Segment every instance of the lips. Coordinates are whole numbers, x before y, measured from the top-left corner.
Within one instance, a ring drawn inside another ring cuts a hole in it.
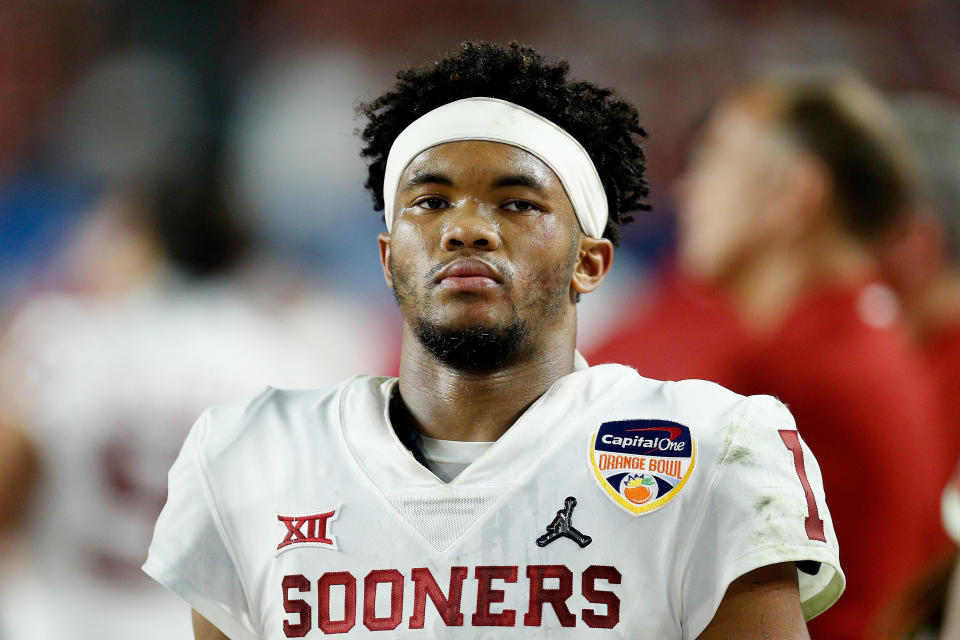
[[[480,290],[500,285],[503,281],[501,274],[493,267],[484,261],[476,258],[467,258],[454,261],[441,270],[435,281],[442,287],[463,290]]]

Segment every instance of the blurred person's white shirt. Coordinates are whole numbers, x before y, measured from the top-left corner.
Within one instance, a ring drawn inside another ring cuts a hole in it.
[[[0,345],[0,383],[16,402],[16,418],[33,442],[41,460],[41,472],[16,557],[0,563],[0,638],[100,640],[192,638],[189,611],[183,603],[139,571],[166,493],[167,472],[195,416],[208,405],[253,394],[266,385],[299,388],[328,385],[361,370],[378,372],[384,365],[388,336],[373,314],[358,303],[331,296],[253,297],[226,283],[192,286],[166,278],[139,287],[119,297],[103,298],[49,294],[35,298],[18,311]]]

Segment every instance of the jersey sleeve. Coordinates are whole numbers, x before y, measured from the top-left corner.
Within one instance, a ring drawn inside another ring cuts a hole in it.
[[[838,544],[825,500],[820,471],[814,456],[799,435],[793,417],[782,403],[769,396],[753,396],[740,403],[718,435],[722,440],[719,456],[710,472],[706,499],[695,524],[683,577],[683,638],[696,638],[712,619],[730,583],[745,573],[764,566],[792,561],[797,563],[800,596],[804,617],[809,620],[833,604],[843,591],[845,581],[839,562]]]
[[[203,444],[209,417],[208,411],[194,425],[169,473],[167,501],[158,519],[143,571],[187,602],[190,606],[233,640],[256,640],[260,637],[255,631],[249,606],[233,555],[225,537],[205,476],[202,461]]]

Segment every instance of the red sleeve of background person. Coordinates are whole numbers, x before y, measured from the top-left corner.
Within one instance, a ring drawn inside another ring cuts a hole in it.
[[[736,391],[741,385],[741,363],[746,351],[747,338],[731,306],[717,290],[671,272],[656,285],[649,299],[637,302],[599,346],[584,355],[591,364],[614,362],[633,366],[643,375],[654,379],[675,380],[694,378],[714,381]]]
[[[798,307],[774,338],[758,347],[751,358],[749,393],[774,393],[791,408],[800,432],[820,464],[828,503],[840,544],[841,563],[847,578],[847,589],[836,605],[810,623],[811,637],[836,639],[873,638],[868,627],[887,601],[935,560],[947,545],[939,520],[939,495],[951,465],[943,447],[942,423],[925,369],[897,326],[869,326],[862,317],[862,287],[852,287],[817,296]]]

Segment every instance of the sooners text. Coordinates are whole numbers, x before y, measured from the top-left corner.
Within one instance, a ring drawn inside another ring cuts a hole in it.
[[[479,626],[510,627],[519,625],[541,627],[545,608],[549,606],[563,627],[572,627],[577,624],[578,614],[569,610],[566,602],[574,593],[574,573],[564,565],[528,565],[525,570],[529,588],[525,611],[518,621],[518,610],[506,608],[494,613],[493,606],[505,601],[505,593],[495,582],[517,583],[519,571],[517,566],[474,566],[473,579],[477,581],[477,596],[472,615],[465,616],[461,605],[463,586],[469,572],[466,566],[451,567],[446,595],[429,568],[412,568],[408,579],[397,569],[372,570],[362,580],[362,594],[358,598],[358,579],[348,571],[327,572],[314,582],[300,574],[284,576],[282,580],[283,608],[290,616],[282,623],[285,637],[304,637],[316,626],[325,634],[347,633],[360,621],[370,631],[392,631],[404,622],[403,605],[405,597],[413,599],[412,615],[405,621],[409,629],[424,629],[428,597],[445,626]],[[591,628],[614,628],[620,621],[620,598],[611,591],[598,589],[598,583],[621,584],[621,574],[615,567],[592,565],[583,571],[579,579],[581,593],[587,602],[601,606],[597,608],[584,608],[579,613],[581,622]],[[377,616],[375,604],[378,585],[388,585],[390,592],[389,614]],[[331,589],[338,585],[336,598],[342,598],[342,619],[331,619]],[[311,592],[315,586],[317,591],[308,598],[302,597]],[[549,578],[555,586],[548,589],[546,582]]]

